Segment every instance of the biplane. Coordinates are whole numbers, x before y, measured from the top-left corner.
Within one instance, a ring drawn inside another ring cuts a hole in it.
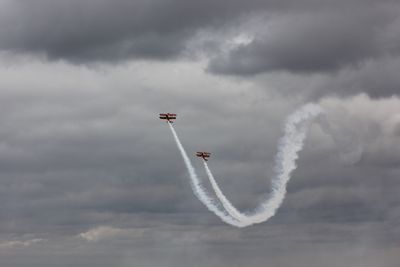
[[[204,161],[208,161],[208,157],[209,158],[211,153],[207,152],[198,152],[197,151],[196,156],[199,157],[203,158]]]
[[[177,114],[167,113],[161,113],[160,115],[159,113],[159,118],[163,120],[165,120],[170,123],[173,123],[173,120],[175,120],[177,116]]]

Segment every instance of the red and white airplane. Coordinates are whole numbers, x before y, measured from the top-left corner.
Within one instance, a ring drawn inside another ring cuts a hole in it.
[[[173,120],[175,120],[177,116],[177,114],[167,113],[161,113],[160,115],[159,113],[159,118],[163,120],[165,120],[170,123],[173,123]]]
[[[207,152],[198,152],[197,151],[196,156],[199,157],[203,158],[204,161],[208,161],[208,157],[209,158],[211,153]]]

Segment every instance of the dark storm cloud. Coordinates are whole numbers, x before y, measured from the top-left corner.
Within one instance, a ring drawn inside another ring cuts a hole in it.
[[[183,1],[179,0],[161,1],[128,1],[124,0],[110,1],[79,0],[67,1],[58,0],[22,1],[2,0],[0,14],[0,51],[14,53],[43,55],[52,60],[60,59],[83,64],[94,62],[110,63],[125,62],[133,59],[167,61],[173,59],[203,57],[209,60],[207,70],[214,74],[239,76],[245,79],[257,75],[283,73],[285,81],[298,76],[306,86],[313,74],[322,75],[326,78],[308,93],[309,89],[298,89],[310,98],[319,98],[328,94],[351,95],[363,92],[379,97],[397,94],[400,85],[396,71],[400,48],[399,43],[400,32],[399,5],[396,1],[316,1],[312,0],[292,1]],[[237,36],[246,36],[246,42],[238,41]],[[277,91],[287,90],[278,88]]]
[[[400,94],[400,78],[397,74],[400,66],[400,57],[387,56],[377,59],[369,59],[356,68],[343,68],[334,75],[327,74],[318,82],[314,85],[310,85],[309,98],[320,98],[330,94],[332,94],[343,97],[359,93],[364,92],[373,97],[379,98],[384,97],[391,97],[391,96]]]
[[[397,52],[394,47],[388,47],[388,41],[385,37],[386,31],[398,14],[398,10],[381,10],[380,6],[365,7],[351,6],[345,9],[337,8],[325,10],[282,14],[282,18],[271,19],[271,25],[266,21],[264,36],[255,36],[253,41],[246,45],[239,46],[231,51],[225,56],[217,57],[211,61],[210,70],[219,73],[239,75],[252,75],[272,71],[284,71],[306,73],[337,70],[348,65],[356,65],[367,59],[391,52]]]
[[[282,16],[289,18],[285,23],[274,30],[273,40],[256,38],[253,43],[230,53],[229,58],[212,64],[212,69],[218,72],[242,74],[250,74],[270,70],[283,69],[303,71],[335,68],[348,61],[352,62],[377,51],[376,38],[381,29],[385,30],[383,20],[390,20],[394,15],[395,11],[382,10],[378,5],[377,11],[372,11],[375,7],[367,7],[356,5],[357,1],[351,1],[344,12],[340,4],[325,2],[326,6],[316,1],[258,1],[186,1],[174,0],[166,1],[100,1],[88,0],[82,1],[42,0],[33,2],[2,0],[1,7],[0,49],[24,52],[43,53],[52,58],[81,62],[90,61],[116,61],[132,58],[164,59],[179,56],[186,48],[187,41],[200,30],[218,30],[237,26],[238,19],[248,19],[259,14],[275,14],[274,18]],[[308,9],[315,9],[315,12],[303,12]],[[317,61],[313,62],[310,57]]]
[[[347,96],[365,92],[374,97],[388,97],[399,93],[400,82],[397,74],[399,57],[399,13],[400,7],[397,2],[383,2],[360,3],[350,2],[346,5],[317,6],[306,9],[288,9],[284,13],[277,12],[272,16],[260,20],[249,34],[249,39],[212,56],[208,68],[210,72],[218,74],[244,77],[248,79],[260,77],[262,83],[271,83],[274,79],[279,81],[276,90],[284,94],[300,92],[305,98],[316,99],[329,95]],[[290,80],[294,80],[295,84],[289,84],[289,90],[287,85]],[[267,74],[264,80],[263,74]]]
[[[33,2],[25,1],[11,1],[3,0],[2,5],[0,36],[0,49],[24,52],[43,53],[53,59],[65,59],[78,62],[95,61],[116,61],[131,58],[165,59],[177,56],[183,52],[187,39],[193,36],[198,29],[226,23],[225,21],[263,5],[263,1],[249,1],[244,4],[242,1],[233,1],[228,4],[222,1],[182,1],[178,0],[164,1],[129,1],[123,0],[113,1],[81,0],[65,1],[59,0],[55,1],[43,0]]]

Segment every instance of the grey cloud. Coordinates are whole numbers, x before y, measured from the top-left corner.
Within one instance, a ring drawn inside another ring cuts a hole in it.
[[[380,11],[372,12],[370,7],[359,9],[359,1],[349,1],[348,15],[343,15],[339,4],[332,3],[322,4],[312,0],[296,1],[235,1],[183,1],[179,0],[163,1],[132,1],[120,0],[111,2],[87,0],[83,1],[53,1],[43,0],[32,2],[3,0],[0,33],[0,49],[21,52],[43,53],[53,59],[65,59],[75,62],[99,61],[110,62],[125,60],[129,58],[159,59],[163,60],[180,56],[186,49],[189,41],[201,30],[213,31],[227,29],[237,26],[241,19],[245,20],[261,14],[274,14],[278,17],[289,15],[289,21],[281,30],[279,24],[273,41],[256,38],[256,42],[231,54],[232,64],[243,64],[243,71],[230,69],[230,62],[225,62],[227,66],[214,67],[216,71],[224,72],[251,73],[274,69],[313,70],[319,66],[326,68],[334,67],[343,61],[356,59],[375,49],[375,38],[370,39],[372,33],[380,30],[381,21],[392,14]],[[312,14],[306,19],[297,17],[309,8],[315,9],[317,15]],[[257,62],[257,58],[260,53],[264,54],[265,62]],[[310,35],[322,35],[314,42],[310,41]],[[309,56],[319,57],[318,62],[309,61]],[[331,57],[321,57],[325,52],[332,53]]]
[[[164,1],[95,1],[91,0],[79,1],[75,0],[66,2],[61,0],[53,1],[43,0],[34,2],[2,0],[3,9],[1,18],[0,39],[0,49],[21,52],[43,53],[52,59],[65,59],[75,62],[100,61],[109,62],[123,60],[129,58],[166,59],[176,57],[184,51],[186,41],[194,35],[198,29],[223,24],[236,16],[264,6],[262,1],[249,1],[244,4],[240,1],[233,1],[228,4],[221,1],[182,1],[178,0]]]
[[[398,54],[399,50],[394,45],[393,38],[387,34],[393,34],[392,24],[396,24],[398,7],[374,5],[370,6],[354,6],[350,5],[345,10],[338,8],[325,9],[314,11],[283,14],[281,18],[274,18],[265,21],[265,28],[259,36],[255,35],[253,41],[246,45],[242,45],[222,56],[218,56],[212,60],[209,67],[210,71],[223,74],[241,75],[245,76],[274,71],[285,71],[297,73],[329,72],[338,70],[346,66],[356,66],[366,60],[388,54]]]
[[[88,227],[101,224],[114,225],[128,215],[130,224],[135,222],[133,214],[170,214],[170,216],[197,213],[196,218],[202,218],[200,222],[190,219],[182,224],[222,223],[204,209],[191,193],[183,163],[166,126],[158,121],[156,114],[160,111],[173,111],[178,113],[177,130],[190,155],[198,149],[212,150],[213,158],[211,165],[219,182],[233,202],[243,209],[255,208],[260,197],[270,190],[269,180],[273,174],[272,165],[284,118],[300,103],[279,98],[262,98],[262,89],[248,90],[248,83],[223,82],[218,78],[201,72],[197,73],[187,66],[181,72],[178,65],[166,70],[154,64],[138,64],[131,67],[112,69],[100,74],[95,70],[77,70],[75,66],[55,63],[51,66],[29,63],[34,65],[24,70],[12,68],[7,70],[7,77],[2,80],[2,96],[0,161],[2,186],[0,197],[3,204],[0,209],[4,219],[0,225],[4,230],[19,233],[28,231],[37,232],[47,229],[71,228],[72,232],[82,232]],[[290,185],[288,202],[284,204],[275,222],[307,221],[305,217],[292,215],[295,210],[311,214],[316,221],[332,216],[340,218],[345,222],[359,219],[376,220],[380,207],[365,208],[369,203],[362,192],[356,199],[350,194],[341,195],[324,198],[322,193],[317,200],[311,201],[301,191],[311,188],[310,199],[314,192],[329,192],[329,186],[356,185],[361,174],[356,172],[363,164],[356,165],[349,174],[332,155],[333,147],[320,151],[306,149],[300,158],[299,169]],[[343,120],[342,108],[349,114],[348,105],[368,109],[373,100],[363,97],[343,105],[332,101],[325,105],[333,110],[330,120],[338,127],[337,134],[348,135],[340,129],[352,128],[358,120],[357,129],[367,122],[362,115]],[[305,197],[303,206],[290,205],[290,192]],[[332,208],[332,213],[317,205],[319,201],[340,207],[350,205],[352,209]],[[174,78],[175,70],[185,84],[184,89],[166,81]],[[371,135],[362,136],[363,143],[368,143],[387,132],[383,130]],[[309,142],[319,140],[319,144],[330,144],[329,135],[313,136]],[[315,170],[304,167],[312,164],[316,152],[323,161]],[[23,74],[30,87],[21,86],[17,77]],[[370,165],[375,164],[378,174],[383,168],[372,156]],[[360,208],[362,214],[355,218],[350,214],[353,208]],[[376,121],[388,111],[380,107]],[[93,82],[95,77],[102,80],[101,85]],[[387,128],[391,129],[396,125],[394,120]],[[151,77],[141,76],[151,70]],[[204,173],[199,167],[199,173],[204,179]],[[376,178],[367,175],[366,181]],[[375,193],[371,199],[380,198]],[[54,78],[62,74],[63,79]],[[392,105],[398,102],[394,99]]]
[[[104,240],[99,240],[95,242],[87,242],[79,237],[57,239],[57,246],[52,240],[16,250],[1,250],[2,261],[10,266],[23,266],[28,262],[33,266],[53,266],[56,261],[59,266],[108,266],[112,265],[124,267],[139,264],[143,266],[152,266],[161,264],[165,266],[185,266],[189,262],[194,261],[193,266],[242,266],[246,264],[254,267],[265,266],[266,257],[269,263],[280,264],[291,266],[320,266],[324,261],[326,266],[337,266],[338,262],[345,264],[368,266],[396,266],[395,248],[384,249],[385,253],[375,247],[377,245],[368,237],[382,233],[379,225],[373,224],[340,226],[333,224],[314,224],[297,225],[285,224],[274,226],[255,227],[250,230],[240,231],[219,226],[210,226],[206,228],[185,228],[171,226],[167,224],[155,229],[150,227],[118,229],[122,232],[126,232],[126,236],[109,236]],[[127,236],[129,232],[137,238],[131,238]],[[91,228],[88,232],[102,228]],[[318,246],[312,243],[318,240]]]
[[[205,72],[206,62],[129,62],[125,64],[91,68],[62,61],[41,61],[34,57],[24,57],[18,62],[1,62],[0,101],[0,244],[18,244],[0,251],[0,265],[9,266],[169,266],[265,266],[265,258],[273,266],[398,266],[400,208],[399,191],[399,99],[395,97],[377,100],[364,95],[345,99],[333,97],[319,101],[325,109],[333,131],[324,132],[319,123],[314,124],[288,187],[287,197],[275,217],[266,223],[243,229],[228,227],[203,207],[192,194],[185,169],[167,126],[158,120],[157,112],[178,112],[176,128],[189,154],[201,149],[212,151],[211,168],[228,197],[243,210],[252,210],[262,197],[268,196],[276,148],[286,116],[308,99],[318,99],[328,94],[343,96],[364,91],[373,96],[385,96],[396,93],[398,57],[371,58],[356,67],[350,65],[369,54],[381,56],[375,39],[369,42],[369,30],[359,32],[367,48],[346,62],[331,73],[332,65],[324,65],[325,73],[312,74],[300,71],[300,64],[296,65],[296,74],[288,72],[272,73],[251,80],[227,78]],[[198,29],[214,32],[232,30],[231,20],[249,19],[256,12],[271,12],[271,22],[283,12],[287,15],[305,13],[315,4],[316,17],[327,12],[327,21],[335,16],[315,1],[305,1],[232,1],[230,5],[220,2],[163,2],[43,1],[3,1],[1,32],[11,34],[0,41],[2,49],[47,54],[50,58],[81,62],[101,60],[112,62],[131,57],[163,60],[178,56]],[[96,242],[87,242],[78,236],[103,226],[129,230]],[[364,16],[364,9],[354,15],[368,25],[387,27],[389,21],[379,16]],[[360,45],[351,35],[355,30],[349,17],[344,15],[343,25],[348,25],[349,44]],[[392,29],[383,31],[384,40],[396,40],[393,16]],[[22,24],[15,28],[5,27],[19,16]],[[31,246],[20,246],[24,241],[47,239]],[[206,178],[200,162],[193,158],[200,176]],[[254,43],[268,44],[259,35]],[[340,28],[331,27],[340,40]],[[351,154],[353,147],[362,147],[359,153]],[[337,11],[338,0],[329,4]],[[386,51],[397,51],[396,44]],[[337,49],[339,57],[348,58]],[[345,2],[359,5],[358,1]],[[299,35],[300,40],[309,42]]]
[[[395,1],[330,1],[322,2],[313,0],[291,1],[216,1],[130,1],[120,0],[111,2],[88,0],[82,1],[42,0],[33,2],[2,0],[1,5],[0,26],[0,51],[16,55],[32,54],[52,60],[61,60],[81,64],[128,62],[132,60],[142,60],[160,61],[205,59],[209,64],[204,68],[215,75],[227,75],[269,83],[276,81],[280,88],[274,88],[278,93],[301,93],[304,98],[318,99],[326,95],[351,95],[363,92],[375,97],[385,97],[398,93],[399,84],[396,73],[399,54],[399,4]],[[236,38],[243,35],[249,37],[249,42],[235,43]],[[295,86],[287,84],[294,80]]]
[[[398,95],[400,91],[399,89],[400,81],[397,71],[399,69],[400,57],[396,56],[385,56],[378,59],[369,59],[355,69],[349,68],[344,68],[337,73],[337,75],[331,76],[327,75],[313,86],[310,89],[309,97],[314,98],[319,98],[331,94],[343,97],[346,96],[364,92],[373,97],[379,98],[386,97],[390,97],[394,95]]]
[[[373,97],[388,97],[398,94],[400,85],[397,74],[400,50],[398,45],[399,5],[393,2],[384,2],[365,4],[351,2],[346,6],[320,6],[304,10],[292,10],[288,9],[284,12],[265,17],[253,25],[249,26],[248,35],[253,39],[248,43],[238,44],[232,47],[227,46],[211,56],[207,70],[212,73],[222,75],[234,76],[257,81],[261,84],[274,84],[274,91],[284,94],[298,94],[305,98],[315,100],[331,95],[338,96],[347,96],[364,92]],[[246,29],[240,29],[239,33],[246,33]]]
[[[24,52],[44,53],[51,58],[58,59],[65,59],[77,62],[86,61],[114,61],[133,56],[142,57],[170,57],[179,53],[184,39],[184,29],[175,30],[174,24],[178,22],[172,18],[166,21],[163,17],[163,12],[168,12],[166,3],[137,1],[116,1],[112,3],[107,1],[48,1],[44,0],[33,3],[22,1],[10,3],[6,14],[2,16],[3,24],[1,34],[3,36],[1,44],[2,49]],[[14,20],[17,15],[20,20]]]

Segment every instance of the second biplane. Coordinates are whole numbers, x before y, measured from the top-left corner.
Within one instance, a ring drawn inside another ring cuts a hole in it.
[[[209,156],[210,158],[211,153],[207,152],[198,152],[197,151],[196,156],[199,157],[203,158],[204,161],[208,161]]]

